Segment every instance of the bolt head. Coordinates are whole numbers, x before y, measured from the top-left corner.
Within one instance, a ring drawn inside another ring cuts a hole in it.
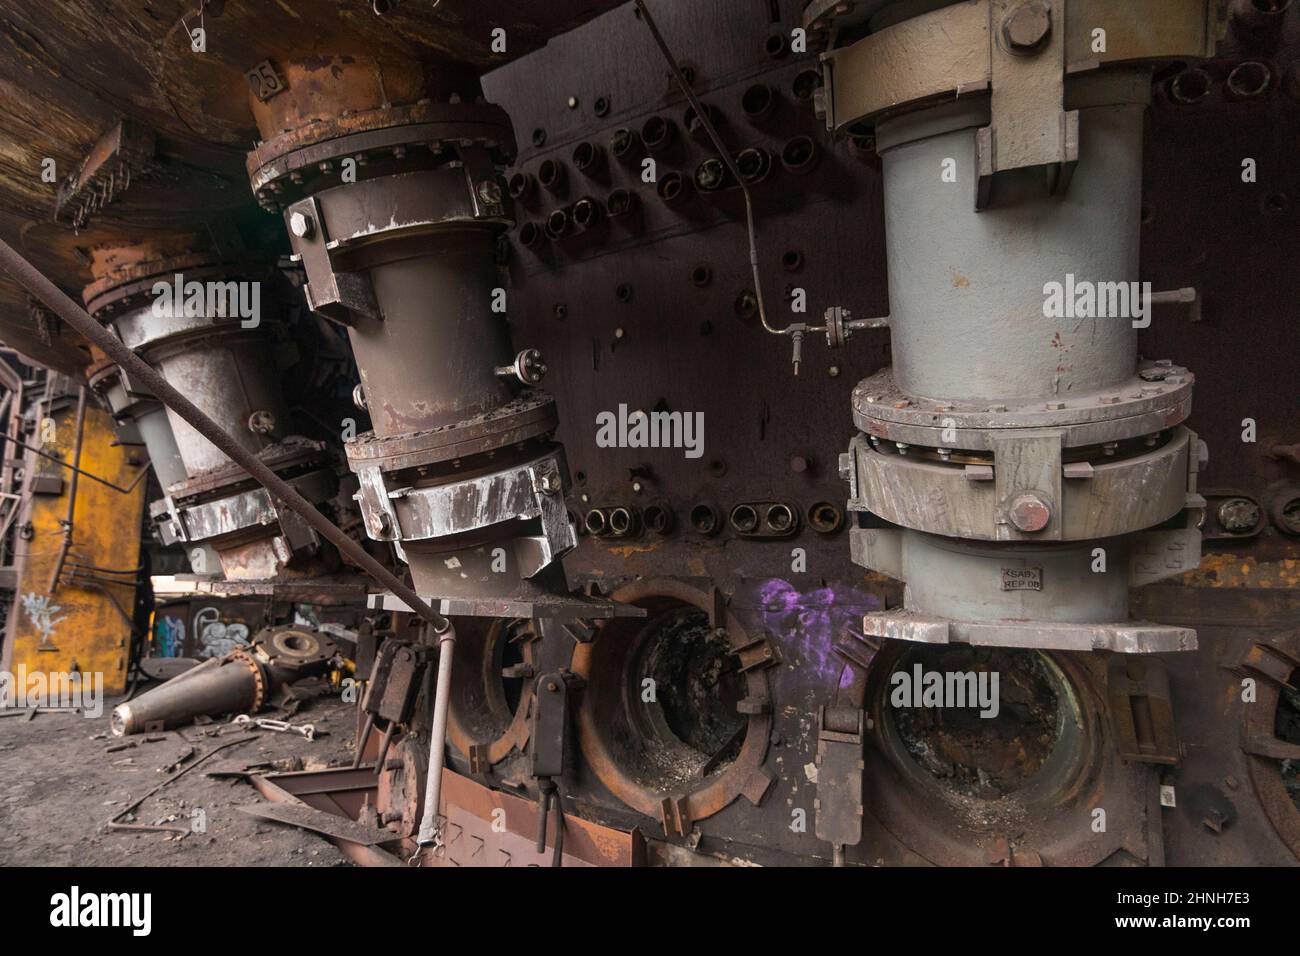
[[[503,196],[501,188],[499,184],[493,180],[485,180],[478,185],[477,190],[479,198],[484,202],[488,204],[496,205],[501,203]]]
[[[314,223],[311,217],[300,211],[295,210],[290,216],[289,226],[291,231],[296,237],[306,239],[310,238],[314,232]]]
[[[1038,495],[1031,493],[1024,493],[1013,498],[1008,508],[1008,519],[1017,530],[1028,533],[1040,531],[1047,527],[1051,519],[1051,509]]]
[[[1051,10],[1047,3],[1037,0],[1029,0],[1012,10],[1005,18],[1002,25],[1003,36],[1011,51],[1024,54],[1036,51],[1050,36],[1051,28]]]

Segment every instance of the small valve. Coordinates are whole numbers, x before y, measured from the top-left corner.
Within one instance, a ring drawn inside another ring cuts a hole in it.
[[[801,324],[800,326],[792,326],[790,332],[792,343],[792,355],[793,375],[798,376],[801,362],[804,329]]]
[[[547,370],[539,350],[531,348],[519,352],[512,365],[498,367],[494,369],[496,375],[502,377],[514,377],[523,384],[531,386],[540,383]]]

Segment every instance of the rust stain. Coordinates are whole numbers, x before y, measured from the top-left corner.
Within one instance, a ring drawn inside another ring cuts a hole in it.
[[[1229,554],[1205,554],[1197,570],[1184,575],[1180,580],[1189,586],[1266,588],[1300,588],[1300,560],[1286,559],[1271,561],[1257,561],[1254,557]]]

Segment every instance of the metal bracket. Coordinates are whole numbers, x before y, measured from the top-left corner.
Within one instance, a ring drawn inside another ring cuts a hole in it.
[[[310,196],[291,205],[285,211],[285,220],[289,227],[294,247],[301,259],[308,281],[305,291],[308,308],[342,325],[354,325],[354,314],[377,320],[383,320],[369,277],[365,273],[349,272],[336,272],[331,261],[325,225],[316,197]]]
[[[572,675],[565,671],[559,670],[542,674],[536,681],[530,721],[529,756],[531,777],[554,778],[563,775],[565,745],[567,736],[569,693]]]
[[[1116,656],[1109,661],[1107,669],[1107,699],[1111,726],[1116,737],[1119,755],[1126,760],[1172,765],[1178,764],[1181,755],[1172,710],[1172,702],[1167,671],[1162,662],[1152,659],[1128,656]]]
[[[855,708],[823,706],[819,712],[817,749],[815,763],[818,769],[817,796],[814,801],[816,836],[837,848],[859,843],[862,837],[864,752],[864,711]]]
[[[1066,39],[1066,0],[990,0],[988,33],[992,85],[990,125],[977,131],[977,168],[975,208],[980,211],[991,205],[995,174],[1021,168],[1042,167],[1046,170],[1048,192],[1053,195],[1065,193],[1079,155],[1079,113],[1063,111]]]

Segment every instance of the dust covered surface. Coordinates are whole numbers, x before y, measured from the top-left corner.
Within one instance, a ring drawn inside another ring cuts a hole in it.
[[[237,810],[237,806],[266,803],[252,785],[237,779],[208,777],[207,771],[237,769],[250,764],[270,764],[276,770],[314,769],[351,764],[355,708],[335,699],[320,698],[304,706],[290,722],[314,724],[318,735],[313,742],[295,734],[260,731],[251,741],[226,748],[146,800],[125,822],[189,827],[190,833],[109,831],[106,822],[173,773],[200,758],[213,747],[250,733],[221,721],[150,735],[115,738],[109,734],[109,715],[116,701],[107,700],[101,718],[62,712],[0,718],[0,866],[330,866],[351,865],[335,847],[317,834],[255,818]],[[163,773],[192,749],[193,753],[180,766]],[[207,832],[193,832],[196,819],[201,819]],[[108,747],[135,744],[108,754]],[[258,716],[282,716],[267,710]]]
[[[998,801],[1017,790],[1040,769],[1058,741],[1058,698],[1037,655],[975,648],[919,649],[905,657],[903,667],[909,669],[919,661],[927,672],[998,673],[999,711],[996,717],[984,718],[977,707],[898,707],[893,710],[894,723],[905,746],[914,759],[951,794],[959,798]]]

